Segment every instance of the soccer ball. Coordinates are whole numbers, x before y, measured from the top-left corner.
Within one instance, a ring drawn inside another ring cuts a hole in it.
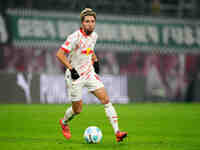
[[[84,138],[86,142],[92,144],[90,143],[95,143],[95,144],[100,142],[103,136],[101,131],[98,127],[92,126],[91,126],[87,128],[84,133]]]

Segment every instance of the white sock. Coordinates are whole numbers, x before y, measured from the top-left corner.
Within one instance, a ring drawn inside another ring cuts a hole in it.
[[[72,106],[68,108],[65,113],[64,118],[64,122],[65,124],[71,120],[72,120],[75,115],[73,111]]]
[[[117,133],[117,131],[119,131],[118,123],[118,119],[117,114],[114,107],[113,106],[111,102],[109,102],[109,103],[104,105],[105,110],[107,117],[108,117],[113,128],[115,133]]]

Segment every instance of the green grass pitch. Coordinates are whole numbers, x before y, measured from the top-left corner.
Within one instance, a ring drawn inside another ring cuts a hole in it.
[[[69,105],[58,105],[50,104],[52,105],[38,104],[26,105],[20,104],[0,105],[0,149],[3,150],[76,150],[125,150],[200,150],[200,104],[196,103],[190,104],[178,103],[149,103],[145,104],[137,103],[126,105],[114,105],[119,115],[119,125],[121,129],[128,132],[128,138],[121,143],[116,143],[112,128],[105,114],[103,105],[83,105],[83,111],[80,115],[75,117],[70,124],[72,134],[72,138],[68,141],[64,139],[58,122],[61,117],[63,117],[65,110]],[[85,144],[83,137],[84,130],[89,126],[97,126],[103,131],[103,138],[100,144]]]

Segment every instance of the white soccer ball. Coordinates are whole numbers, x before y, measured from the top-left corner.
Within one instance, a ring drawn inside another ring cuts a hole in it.
[[[92,126],[91,126],[87,128],[84,133],[84,138],[87,143],[99,143],[101,140],[103,136],[101,131],[98,127]]]

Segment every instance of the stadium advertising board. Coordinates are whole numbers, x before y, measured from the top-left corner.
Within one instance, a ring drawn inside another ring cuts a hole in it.
[[[69,103],[71,102],[68,97],[66,86],[65,84],[63,75],[56,75],[42,74],[40,77],[40,102],[45,104],[48,103],[48,104],[55,103]],[[119,76],[105,75],[100,77],[106,88],[109,94],[110,100],[114,103],[122,103],[124,104],[129,102],[127,86],[127,77],[125,76]],[[91,94],[89,94],[87,88],[85,88],[82,94],[83,102],[87,104],[92,103],[100,103],[100,102],[96,97]]]
[[[124,49],[128,50],[132,50],[134,48],[139,48],[145,50],[160,49],[158,50],[181,51],[186,50],[195,51],[199,50],[200,44],[200,27],[199,22],[195,21],[185,20],[159,19],[147,18],[134,18],[136,17],[126,18],[104,17],[104,18],[100,16],[97,21],[97,25],[96,30],[99,35],[99,39],[97,44],[97,48],[102,48],[113,47],[113,49],[118,50]],[[15,44],[21,45],[50,46],[59,46],[66,38],[71,32],[79,28],[80,24],[80,21],[77,14],[70,15],[54,13],[28,12],[24,12],[8,11],[9,21],[12,26],[11,31],[13,39]]]

